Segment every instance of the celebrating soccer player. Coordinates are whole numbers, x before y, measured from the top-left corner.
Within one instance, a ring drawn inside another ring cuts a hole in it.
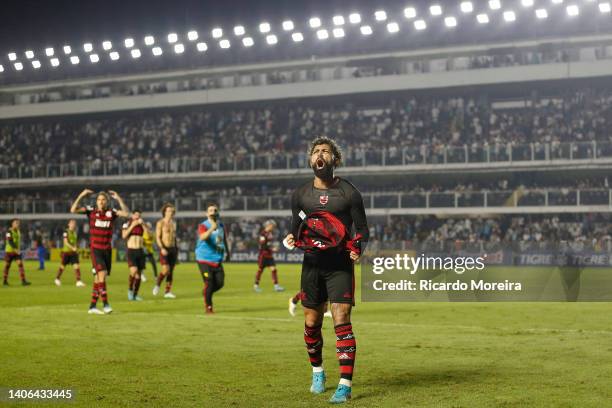
[[[14,219],[10,221],[10,226],[5,238],[5,264],[3,276],[3,285],[8,287],[8,276],[10,267],[14,259],[17,263],[19,272],[23,287],[31,284],[26,280],[20,247],[21,244],[20,239],[20,219]]]
[[[141,280],[141,274],[145,267],[146,263],[145,254],[143,248],[143,234],[148,228],[141,216],[141,210],[134,210],[130,220],[123,224],[122,229],[122,238],[127,240],[127,258],[129,269],[129,277],[128,300],[138,301],[142,301],[142,297],[138,296]]]
[[[163,218],[158,221],[156,225],[156,238],[157,244],[160,250],[160,262],[162,266],[162,270],[157,278],[155,287],[153,289],[153,295],[157,296],[164,278],[166,279],[165,293],[164,298],[174,299],[176,296],[171,292],[173,279],[173,272],[178,259],[178,251],[176,239],[176,225],[174,218],[176,210],[172,204],[167,203],[162,206],[161,212]]]
[[[129,210],[119,195],[113,191],[98,193],[96,199],[96,206],[81,206],[80,203],[84,197],[93,194],[93,190],[85,189],[79,195],[71,206],[70,212],[74,214],[84,214],[88,217],[90,229],[90,255],[92,260],[94,275],[94,279],[92,295],[90,306],[88,313],[93,314],[110,314],[112,309],[108,301],[108,295],[106,285],[106,276],[111,274],[112,254],[112,240],[114,224],[118,217],[130,217]],[[97,302],[99,297],[101,297],[104,305],[103,312],[96,308]],[[111,198],[116,200],[120,206],[119,210],[110,207],[111,203]]]
[[[213,293],[221,289],[224,285],[224,269],[222,263],[225,258],[228,262],[230,258],[229,246],[227,244],[227,238],[223,223],[219,222],[219,210],[216,204],[211,203],[207,205],[207,219],[198,225],[198,238],[196,246],[196,259],[204,284],[203,294],[204,298],[206,313],[213,314]]]
[[[143,236],[143,240],[145,255],[146,259],[151,263],[153,270],[154,277],[157,278],[158,274],[157,271],[157,267],[154,254],[153,244],[154,236],[152,231],[153,229],[151,222],[146,222],[146,227]],[[144,269],[141,274],[142,282],[146,282],[145,273],[144,275]]]
[[[277,250],[272,243],[273,237],[273,232],[276,227],[276,222],[273,220],[267,220],[264,224],[259,236],[258,242],[259,246],[258,269],[255,277],[254,290],[258,293],[262,291],[259,284],[263,271],[266,267],[270,268],[272,278],[274,285],[274,290],[278,292],[284,291],[284,288],[278,284],[278,278],[276,264],[272,253],[277,251]]]
[[[336,351],[340,366],[340,382],[329,402],[336,403],[345,402],[351,398],[353,370],[356,350],[356,344],[351,323],[351,310],[354,303],[354,263],[358,262],[363,244],[369,236],[364,206],[360,192],[349,182],[334,175],[334,169],[341,165],[342,155],[336,143],[329,138],[319,137],[310,144],[309,163],[314,172],[314,180],[303,185],[295,191],[292,197],[292,231],[284,240],[287,248],[300,247],[305,250],[301,278],[302,303],[305,317],[305,328],[304,335],[308,354],[313,370],[311,392],[318,394],[325,391],[325,376],[322,363],[322,352],[323,340],[321,332],[325,301],[330,301],[336,336]],[[350,239],[349,234],[354,223],[356,234],[355,238]]]
[[[61,251],[61,259],[59,269],[55,281],[56,286],[61,286],[61,277],[67,264],[72,266],[76,276],[76,287],[84,287],[85,285],[81,280],[80,266],[77,245],[76,220],[70,219],[67,228],[63,234],[63,245]]]

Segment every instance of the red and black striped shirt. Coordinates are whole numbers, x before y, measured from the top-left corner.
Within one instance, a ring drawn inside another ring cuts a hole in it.
[[[89,220],[90,248],[95,249],[108,250],[112,249],[112,239],[115,221],[118,217],[116,209],[101,210],[95,209],[89,205],[86,209],[86,214]]]
[[[135,236],[143,236],[144,232],[144,229],[142,225],[143,224],[135,226],[132,230],[131,229],[130,236],[134,235]],[[132,223],[133,221],[134,220],[129,220],[123,224],[122,229],[128,229]]]
[[[273,234],[269,232],[262,231],[259,236],[259,256],[262,257],[269,258],[273,257],[273,253],[271,245],[273,238]]]

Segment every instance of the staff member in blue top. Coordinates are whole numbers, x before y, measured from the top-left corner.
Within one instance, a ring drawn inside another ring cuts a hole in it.
[[[222,263],[224,259],[230,261],[230,255],[226,233],[223,223],[219,222],[219,210],[217,205],[210,202],[207,206],[207,219],[198,225],[198,238],[195,252],[197,261],[204,283],[203,295],[207,314],[213,314],[213,304],[212,299],[213,293],[221,289],[224,285],[224,271]]]

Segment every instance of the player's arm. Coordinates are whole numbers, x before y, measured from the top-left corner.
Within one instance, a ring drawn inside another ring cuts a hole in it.
[[[13,236],[12,231],[8,231],[6,234],[6,239],[13,248],[16,248],[16,243]]]
[[[93,192],[92,190],[88,189],[84,189],[75,200],[72,205],[70,209],[70,212],[74,214],[81,214],[86,212],[87,211],[85,207],[81,206],[80,205],[81,200],[86,196],[92,194]]]
[[[199,228],[199,236],[200,240],[204,241],[208,239],[213,232],[218,228],[218,225],[216,221],[211,221],[211,226],[210,228],[206,228],[206,227],[202,225],[200,226],[204,228]]]
[[[123,224],[122,231],[122,237],[123,239],[127,239],[130,235],[133,229],[134,229],[136,225],[137,224],[133,222],[128,224],[127,222]]]
[[[68,234],[64,233],[63,243],[64,247],[65,247],[71,250],[72,251],[76,251],[77,249],[77,248],[71,245],[68,240],[67,235]]]
[[[130,216],[130,213],[129,209],[123,200],[116,191],[109,190],[110,196],[118,202],[120,206],[120,210],[117,210],[117,215],[120,217],[124,217],[126,218]]]
[[[167,251],[162,241],[162,236],[163,232],[162,221],[164,220],[159,220],[156,224],[156,242],[160,251],[160,252],[163,256],[167,255]]]
[[[355,228],[356,236],[359,237],[360,245],[360,249],[359,253],[351,251],[350,256],[353,261],[357,262],[361,254],[365,249],[366,244],[369,239],[369,228],[368,228],[366,215],[362,197],[359,191],[354,190],[351,196],[351,215]]]

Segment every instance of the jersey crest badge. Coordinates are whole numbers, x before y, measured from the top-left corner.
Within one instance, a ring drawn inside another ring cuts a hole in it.
[[[321,205],[325,205],[327,204],[329,200],[329,196],[327,195],[322,195],[319,197],[319,201]]]

